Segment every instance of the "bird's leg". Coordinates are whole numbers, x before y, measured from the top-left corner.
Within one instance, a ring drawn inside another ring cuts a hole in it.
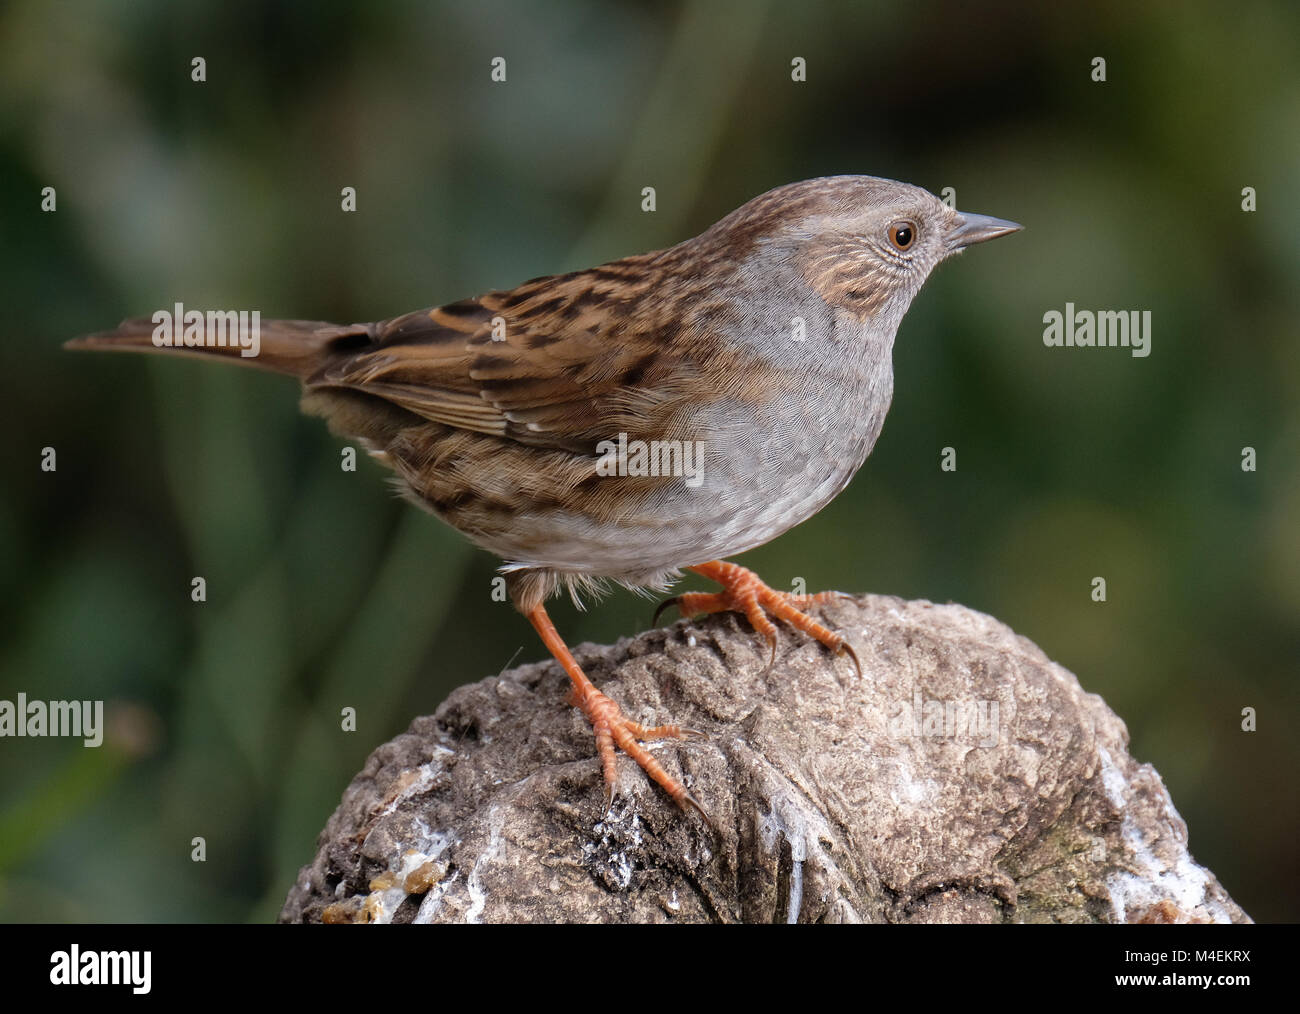
[[[768,641],[775,660],[777,629],[770,617],[777,617],[813,638],[834,652],[848,654],[861,676],[861,667],[855,652],[847,640],[803,612],[802,608],[834,599],[840,593],[826,592],[809,595],[799,595],[775,590],[766,585],[754,572],[731,562],[716,560],[707,563],[685,568],[724,586],[723,591],[716,593],[686,593],[667,600],[660,605],[656,615],[670,605],[676,605],[683,616],[729,611],[741,612],[748,618],[754,629]]]
[[[629,756],[683,808],[694,807],[711,827],[712,821],[699,802],[641,745],[641,741],[698,736],[696,731],[673,725],[645,727],[626,718],[617,704],[594,686],[575,661],[541,604],[525,613],[545,645],[572,682],[571,703],[580,708],[593,727],[605,782],[607,807],[613,802],[617,783],[616,746]]]

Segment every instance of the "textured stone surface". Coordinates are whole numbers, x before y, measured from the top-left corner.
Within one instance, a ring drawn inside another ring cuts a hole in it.
[[[499,921],[998,922],[1250,921],[1187,849],[1187,831],[1155,770],[1129,757],[1124,723],[1069,673],[998,621],[962,607],[871,596],[827,605],[821,615],[854,643],[864,671],[783,628],[775,667],[767,671],[767,648],[742,619],[725,615],[659,629],[609,647],[582,645],[574,653],[594,681],[642,724],[674,722],[704,731],[708,739],[654,746],[669,771],[681,774],[719,826],[716,837],[696,815],[683,813],[626,758],[620,756],[622,796],[607,817],[591,729],[566,700],[567,681],[554,663],[533,664],[456,690],[439,710],[372,754],[322,833],[317,856],[288,894],[281,921],[495,922]]]

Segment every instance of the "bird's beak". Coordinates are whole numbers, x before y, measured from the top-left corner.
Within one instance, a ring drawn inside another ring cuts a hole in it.
[[[956,226],[948,235],[948,245],[955,251],[1021,230],[1024,227],[1017,223],[980,214],[958,213]]]

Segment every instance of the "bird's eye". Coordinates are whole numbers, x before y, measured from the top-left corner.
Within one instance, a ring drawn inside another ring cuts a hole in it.
[[[894,248],[901,252],[907,251],[914,243],[916,229],[912,222],[904,220],[899,220],[890,224],[887,231],[889,239]]]

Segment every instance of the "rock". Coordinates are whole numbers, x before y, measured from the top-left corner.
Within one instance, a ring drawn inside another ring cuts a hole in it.
[[[457,689],[437,711],[373,753],[321,833],[318,855],[287,896],[281,922],[1150,922],[1250,922],[1248,917],[1187,851],[1187,831],[1155,770],[1129,757],[1124,723],[1035,645],[988,616],[957,606],[868,596],[823,606],[823,619],[851,639],[862,664],[860,679],[851,662],[784,628],[771,670],[766,645],[743,620],[730,614],[654,630],[609,647],[581,645],[574,653],[594,682],[644,725],[672,722],[696,728],[708,738],[651,747],[711,813],[716,834],[695,814],[683,812],[627,758],[620,755],[621,796],[607,816],[591,730],[566,700],[567,679],[553,662],[530,665]]]

